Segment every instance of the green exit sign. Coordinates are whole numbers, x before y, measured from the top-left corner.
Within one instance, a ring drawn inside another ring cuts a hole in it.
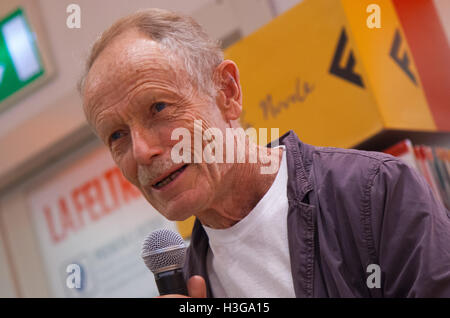
[[[29,85],[44,74],[44,68],[39,53],[34,32],[31,30],[24,13],[20,8],[15,11],[0,21],[0,103],[6,99]]]

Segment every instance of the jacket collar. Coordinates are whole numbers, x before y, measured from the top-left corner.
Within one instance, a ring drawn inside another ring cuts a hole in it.
[[[287,193],[288,195],[288,200],[302,202],[309,191],[311,191],[313,187],[309,180],[309,173],[311,168],[313,147],[309,145],[302,143],[294,131],[290,130],[278,139],[278,143],[286,146],[286,151],[288,171],[289,176]],[[274,146],[273,142],[268,145],[270,146]]]

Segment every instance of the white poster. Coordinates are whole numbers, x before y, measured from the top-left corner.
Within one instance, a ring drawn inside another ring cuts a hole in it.
[[[144,198],[136,188],[126,181],[112,160],[108,151],[103,147],[89,154],[37,188],[29,193],[28,201],[43,259],[54,297],[153,297],[158,295],[153,275],[145,266],[140,257],[141,243],[148,233],[156,229],[165,228],[176,230],[176,225],[162,217]]]

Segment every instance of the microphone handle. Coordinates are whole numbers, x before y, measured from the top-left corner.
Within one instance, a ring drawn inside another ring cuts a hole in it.
[[[169,294],[179,294],[183,295],[188,296],[187,286],[185,282],[183,273],[181,268],[177,269],[162,272],[154,275],[157,287],[161,296]]]

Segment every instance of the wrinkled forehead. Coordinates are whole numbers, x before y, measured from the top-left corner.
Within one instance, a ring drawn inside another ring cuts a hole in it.
[[[187,75],[180,61],[170,52],[161,48],[159,44],[151,39],[147,36],[135,30],[129,30],[119,35],[109,43],[99,55],[93,64],[86,77],[83,95],[83,103],[85,112],[89,120],[90,115],[93,109],[106,102],[117,102],[124,97],[134,89],[140,85],[153,83],[177,89],[180,85],[180,83],[187,80]]]

